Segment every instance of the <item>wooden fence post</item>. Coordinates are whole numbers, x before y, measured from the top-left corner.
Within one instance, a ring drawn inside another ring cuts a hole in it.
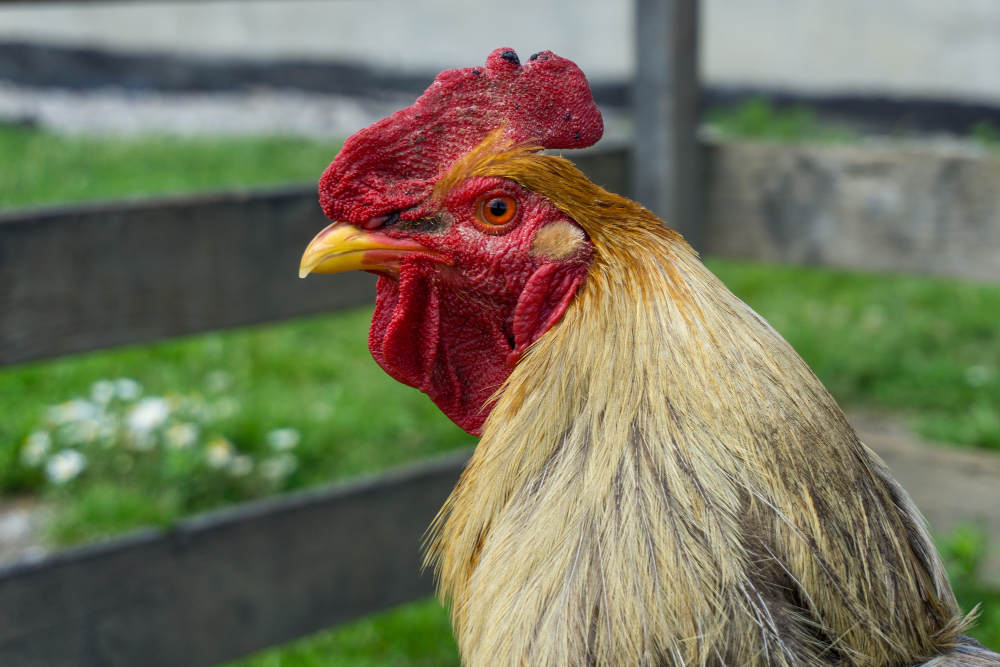
[[[635,130],[633,160],[633,196],[684,236],[698,250],[705,246],[698,217],[698,151],[696,131],[700,113],[700,99],[697,72],[698,28],[698,0],[636,0],[636,35],[637,65],[633,96]]]

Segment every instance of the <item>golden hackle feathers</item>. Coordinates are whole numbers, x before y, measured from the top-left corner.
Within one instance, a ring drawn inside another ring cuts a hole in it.
[[[545,197],[583,228],[595,248],[588,278],[562,319],[528,351],[500,391],[472,460],[432,528],[428,561],[434,565],[442,595],[451,605],[456,635],[466,666],[648,665],[753,667],[769,665],[899,666],[921,664],[957,644],[962,625],[945,573],[917,510],[878,458],[859,441],[829,394],[786,342],[704,268],[689,246],[650,212],[591,183],[565,159],[506,144],[497,133],[452,170],[447,188],[476,175],[508,178]]]

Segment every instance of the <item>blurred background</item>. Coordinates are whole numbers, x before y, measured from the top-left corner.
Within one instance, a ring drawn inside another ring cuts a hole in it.
[[[929,518],[964,607],[984,604],[976,638],[1000,651],[1000,13],[1000,3],[983,0],[702,0],[697,38],[700,83],[698,217],[706,262],[734,292],[770,321],[798,350],[840,402],[868,445],[885,458]],[[495,47],[511,46],[523,56],[545,48],[576,61],[587,74],[609,129],[590,155],[622,157],[636,141],[631,88],[637,70],[636,5],[614,0],[483,1],[457,0],[242,0],[234,2],[0,3],[0,225],[53,207],[313,184],[349,134],[413,102],[441,69],[479,65]],[[375,365],[365,347],[371,305],[327,314],[0,367],[0,566],[40,558],[55,550],[177,520],[212,508],[372,472],[474,444],[420,393],[394,382]],[[445,613],[435,601],[423,601],[248,658],[242,665],[359,665],[458,664]],[[609,189],[629,190],[629,162],[623,158],[601,172]],[[0,274],[0,305],[19,288]]]
[[[39,86],[58,86],[87,92],[83,108],[127,91],[196,91],[209,89],[286,88],[319,92],[396,92],[416,92],[440,70],[479,61],[495,41],[529,54],[545,46],[577,62],[606,99],[620,104],[636,69],[634,3],[603,0],[492,3],[451,0],[292,0],[288,2],[13,3],[2,8],[0,71],[5,82],[3,116],[31,118],[68,130],[89,125],[98,130],[100,121],[86,115],[74,122],[56,117],[56,90],[31,90]],[[732,93],[761,92],[799,97],[837,97],[995,105],[1000,103],[1000,47],[996,39],[1000,7],[989,1],[881,0],[877,3],[775,0],[705,0],[700,6],[699,58],[701,79],[709,100]],[[146,108],[134,112],[133,121],[117,131],[181,122],[166,116],[172,100],[160,100],[166,108],[154,118]],[[335,133],[364,119],[354,119],[343,126],[327,125],[326,131]],[[218,120],[207,118],[201,122],[218,133]],[[270,130],[289,130],[277,118]],[[227,131],[244,131],[238,123]]]

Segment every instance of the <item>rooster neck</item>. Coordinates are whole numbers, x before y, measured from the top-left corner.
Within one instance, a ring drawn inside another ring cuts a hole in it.
[[[891,665],[919,663],[953,641],[960,627],[945,574],[915,508],[878,459],[861,444],[828,393],[784,340],[710,274],[689,248],[668,235],[651,234],[640,247],[613,252],[601,247],[587,282],[559,324],[543,337],[515,369],[488,421],[474,457],[438,519],[429,559],[435,563],[442,595],[451,601],[457,638],[467,665],[771,665]]]

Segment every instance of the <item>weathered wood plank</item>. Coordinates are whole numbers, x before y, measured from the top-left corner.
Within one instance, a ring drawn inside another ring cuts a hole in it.
[[[421,574],[420,544],[423,534],[454,485],[470,452],[463,451],[377,478],[240,506],[184,521],[170,532],[146,531],[118,541],[65,552],[39,562],[0,569],[0,665],[7,667],[162,667],[200,667],[212,665],[433,593],[430,573]]]
[[[313,187],[70,207],[0,215],[0,365],[223,328],[313,314],[366,303],[374,299],[374,277],[362,272],[300,280],[296,274],[300,257],[310,238],[327,224]]]
[[[0,365],[99,348],[310,314],[372,301],[374,278],[359,273],[298,279],[295,274],[300,254],[312,236],[326,224],[311,186],[286,190],[80,207],[0,215]],[[835,266],[931,273],[992,280],[1000,279],[1000,200],[995,187],[1000,159],[969,147],[776,145],[739,140],[709,143],[706,166],[703,251],[715,254]],[[568,154],[592,179],[616,192],[628,192],[634,165],[623,147]]]
[[[633,153],[633,197],[679,231],[697,250],[703,246],[703,234],[698,221],[699,185],[697,129],[700,118],[700,91],[697,74],[698,26],[698,0],[636,0],[636,30],[637,66],[633,95],[635,131]]]

